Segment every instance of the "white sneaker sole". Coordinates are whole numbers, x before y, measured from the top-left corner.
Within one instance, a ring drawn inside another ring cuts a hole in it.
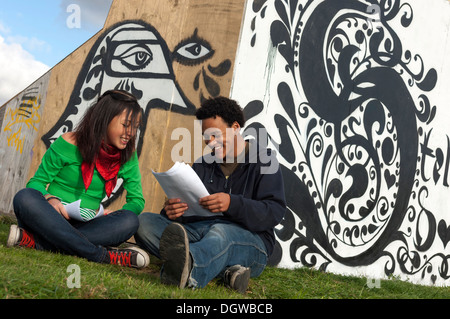
[[[9,235],[7,241],[7,247],[12,247],[16,245],[18,243],[20,235],[20,228],[16,225],[11,225]]]
[[[137,252],[138,254],[138,256],[136,262],[137,264],[135,268],[137,268],[139,269],[147,267],[150,263],[150,258],[148,253],[142,249],[134,246],[131,246],[126,248],[127,249],[133,250]]]

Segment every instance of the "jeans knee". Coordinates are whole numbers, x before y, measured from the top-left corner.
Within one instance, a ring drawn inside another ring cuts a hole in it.
[[[139,227],[137,232],[136,235],[140,236],[140,234],[146,233],[150,223],[148,220],[148,217],[146,213],[143,213],[138,216],[139,223]]]
[[[138,216],[134,213],[130,211],[125,210],[120,212],[123,216],[123,225],[130,230],[130,232],[134,234],[138,230],[139,226],[139,221]]]
[[[32,197],[36,195],[40,195],[42,194],[38,191],[34,189],[29,188],[25,188],[17,192],[13,199],[13,205],[17,206],[17,204],[21,204],[31,200]]]
[[[138,245],[148,251],[152,254],[160,258],[159,251],[159,243],[162,233],[169,223],[169,220],[162,216],[158,214],[148,213],[143,213],[139,215],[139,226],[138,230],[135,235],[135,239]]]
[[[164,217],[158,214],[150,213],[143,213],[138,216],[139,224],[138,234],[153,233],[155,230],[160,229],[166,225],[167,227],[167,224]]]
[[[36,204],[35,199],[43,195],[38,191],[34,189],[29,188],[25,188],[17,192],[13,199],[13,208],[16,215],[18,217],[17,215],[24,212],[32,212],[36,208]]]
[[[217,223],[210,228],[209,235],[211,236],[218,239],[220,241],[228,241],[228,238],[231,233],[232,235],[232,231],[234,231],[234,227],[227,224],[221,223]]]

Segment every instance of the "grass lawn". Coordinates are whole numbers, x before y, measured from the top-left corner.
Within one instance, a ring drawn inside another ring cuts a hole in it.
[[[22,248],[6,248],[6,241],[12,219],[0,216],[0,299],[221,299],[373,299],[421,299],[450,298],[450,287],[431,287],[415,285],[395,279],[382,281],[379,288],[368,288],[366,278],[349,277],[326,273],[306,268],[291,270],[268,267],[260,277],[251,279],[247,293],[242,295],[226,288],[217,280],[212,282],[204,289],[181,289],[160,284],[159,278],[160,262],[157,258],[152,257],[150,266],[143,270],[139,270],[112,265],[98,264],[76,257]],[[80,272],[80,288],[69,288],[71,283],[77,283],[73,279],[75,272],[68,267],[76,264]]]

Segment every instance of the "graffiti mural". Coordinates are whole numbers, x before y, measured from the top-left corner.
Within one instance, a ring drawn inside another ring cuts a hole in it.
[[[101,36],[91,50],[79,75],[69,102],[63,114],[57,123],[41,138],[48,147],[57,138],[66,132],[72,131],[90,105],[106,90],[113,89],[127,90],[137,97],[147,117],[151,108],[163,108],[187,114],[192,114],[196,108],[184,97],[177,83],[173,71],[170,52],[164,40],[152,26],[146,23],[138,21],[126,21],[112,27]]]
[[[242,102],[248,119],[247,128],[265,128],[269,134],[269,141],[278,151],[287,190],[288,211],[284,220],[277,229],[278,249],[271,262],[280,266],[293,267],[306,266],[331,271],[381,277],[396,275],[427,284],[445,284],[450,277],[450,252],[448,248],[450,218],[442,211],[430,211],[428,198],[434,187],[429,181],[442,179],[444,187],[442,191],[448,193],[448,136],[444,145],[432,149],[427,146],[440,109],[431,98],[439,80],[437,69],[418,52],[412,51],[403,40],[408,33],[417,13],[409,1],[308,0],[276,1],[249,0],[236,63],[232,97]],[[251,73],[253,88],[243,88],[243,83],[249,79]],[[426,165],[425,160],[435,161],[431,176],[428,171],[431,164]]]
[[[2,130],[7,136],[8,146],[13,147],[22,154],[24,143],[26,139],[27,133],[22,131],[22,128],[29,130],[38,131],[38,127],[41,120],[40,110],[42,99],[39,91],[39,87],[32,87],[25,90],[20,100],[19,108],[15,109],[9,108],[5,114],[5,125]]]
[[[12,201],[15,193],[21,189],[27,180],[30,165],[34,151],[35,141],[38,137],[39,128],[42,123],[42,115],[47,96],[48,85],[51,72],[50,71],[10,101],[4,107],[5,113],[1,122],[0,133],[0,186],[2,198],[0,201],[0,212],[10,212],[12,208]]]
[[[172,54],[173,60],[184,65],[191,66],[195,66],[201,64],[211,58],[215,52],[210,43],[204,39],[198,36],[198,29],[196,28],[193,35],[187,39],[181,41],[175,48]],[[218,77],[222,77],[229,73],[231,69],[232,63],[230,59],[226,59],[217,65],[218,66],[207,65],[207,69],[210,74],[206,71],[204,65],[198,72],[195,77],[193,84],[193,88],[195,92],[198,92],[199,99],[199,103],[202,103],[207,97],[216,97],[224,93],[222,93],[219,83],[213,78]],[[202,88],[206,89],[205,94]]]
[[[87,108],[105,91],[114,88],[127,90],[137,97],[144,111],[144,124],[139,133],[137,150],[143,161],[147,144],[143,137],[154,128],[147,124],[154,114],[171,114],[171,118],[162,116],[167,131],[174,128],[169,125],[184,125],[184,118],[191,120],[197,106],[207,98],[227,94],[231,82],[231,97],[243,105],[247,120],[246,132],[268,132],[268,145],[277,150],[284,177],[288,208],[285,218],[276,229],[277,247],[270,264],[291,268],[305,266],[338,273],[380,278],[393,276],[423,284],[450,285],[450,216],[447,212],[450,180],[450,130],[448,126],[450,95],[445,87],[450,81],[450,61],[447,57],[450,50],[450,3],[446,0],[235,0],[214,2],[214,6],[207,0],[193,6],[176,1],[171,8],[162,0],[151,7],[141,5],[131,8],[128,3],[114,1],[110,14],[111,22],[97,37],[91,48],[74,52],[72,61],[84,61],[74,75],[68,58],[6,105],[0,136],[0,176],[3,183],[3,211],[10,211],[13,196],[25,183],[33,154],[41,153],[33,144],[39,137],[47,148],[61,135],[74,129]],[[40,128],[44,106],[62,116]],[[104,205],[114,202],[122,192],[119,182],[114,195]],[[63,75],[65,82],[62,106],[58,88]],[[171,134],[159,132],[153,135],[159,142]],[[150,160],[166,162],[162,152]],[[147,180],[145,191],[151,188],[151,181]],[[208,16],[201,24],[196,20]]]
[[[213,46],[206,40],[199,36],[197,28],[190,37],[180,41],[171,52],[164,39],[153,26],[143,21],[134,20],[132,21],[123,21],[111,27],[102,34],[91,49],[79,74],[73,91],[68,104],[59,120],[47,133],[42,136],[42,140],[48,148],[59,136],[74,129],[87,108],[105,91],[113,88],[126,90],[135,95],[144,111],[144,126],[139,133],[137,152],[141,153],[146,126],[151,110],[156,108],[187,115],[194,115],[196,108],[193,103],[188,99],[178,83],[173,68],[173,62],[200,69],[192,84],[192,88],[197,92],[199,101],[212,96],[218,96],[221,92],[220,84],[213,78],[225,76],[231,69],[231,61],[226,59],[217,66],[213,66],[207,63],[216,54]],[[119,179],[113,196],[103,203],[105,207],[116,200],[123,190]]]

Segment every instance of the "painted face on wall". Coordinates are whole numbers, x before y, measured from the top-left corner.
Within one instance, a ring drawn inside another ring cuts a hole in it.
[[[194,114],[196,106],[208,98],[217,96],[224,92],[221,88],[220,79],[231,71],[231,61],[215,51],[210,43],[199,35],[199,31],[196,27],[192,34],[175,45],[171,53],[165,41],[154,27],[142,21],[124,21],[110,28],[97,40],[86,59],[78,78],[67,107],[58,122],[42,138],[47,147],[62,134],[72,131],[81,118],[87,108],[105,91],[111,89],[118,89],[125,90],[136,96],[147,118],[150,109],[158,108],[184,114]],[[178,73],[189,80],[184,80],[184,92],[179,86],[173,68],[173,60],[178,64]],[[184,93],[188,91],[189,97]]]
[[[196,28],[191,36],[181,41],[174,49],[172,55],[174,62],[179,63],[182,70],[183,74],[188,74],[192,81],[192,88],[185,90],[189,96],[190,100],[200,105],[203,101],[210,97],[216,97],[224,93],[221,87],[221,78],[231,71],[232,63],[230,59],[226,58],[222,59],[220,55],[216,53],[209,41],[201,37],[197,28]]]
[[[105,91],[112,89],[120,89],[130,92],[137,98],[139,103],[144,110],[143,127],[137,134],[137,154],[141,153],[147,120],[152,108],[158,108],[184,114],[194,114],[196,108],[184,95],[175,79],[170,52],[165,41],[151,25],[141,21],[124,21],[110,28],[97,40],[87,57],[77,80],[66,109],[58,121],[42,138],[47,148],[61,135],[74,129],[89,106],[95,102]],[[121,194],[121,183],[119,179],[114,193]],[[120,135],[119,140],[114,142],[120,147],[121,138],[128,138]],[[117,197],[113,195],[108,202],[114,201]]]
[[[187,100],[176,82],[169,51],[165,42],[155,29],[148,25],[147,26],[134,23],[126,23],[110,33],[111,37],[108,36],[103,46],[104,50],[100,52],[101,62],[105,72],[101,84],[103,89],[112,88],[127,90],[134,94],[144,108],[164,108],[183,113],[192,113],[194,106]]]
[[[223,92],[219,78],[231,72],[231,60],[224,58],[229,52],[218,54],[209,42],[201,37],[197,28],[193,28],[193,33],[183,39],[171,37],[171,49],[155,27],[143,21],[130,20],[121,22],[108,28],[97,40],[90,51],[79,74],[66,109],[58,121],[42,138],[47,148],[61,135],[74,129],[89,106],[94,103],[101,94],[110,89],[118,89],[127,91],[133,94],[137,99],[144,111],[143,126],[137,134],[137,151],[139,156],[142,150],[143,139],[149,118],[151,109],[156,108],[187,115],[194,115],[197,105],[207,98],[217,96]],[[178,83],[173,67],[174,60],[177,65],[177,75],[183,79],[183,90]],[[188,98],[183,91],[189,92]]]
[[[194,114],[195,106],[186,98],[176,82],[171,61],[170,52],[164,40],[152,26],[146,23],[133,21],[120,23],[112,27],[99,38],[86,59],[75,86],[67,107],[60,119],[52,129],[46,134],[42,138],[47,147],[58,137],[66,132],[72,131],[79,121],[87,108],[105,91],[111,89],[118,89],[125,90],[136,96],[140,105],[144,108],[146,118],[151,108],[160,108],[184,114]]]

